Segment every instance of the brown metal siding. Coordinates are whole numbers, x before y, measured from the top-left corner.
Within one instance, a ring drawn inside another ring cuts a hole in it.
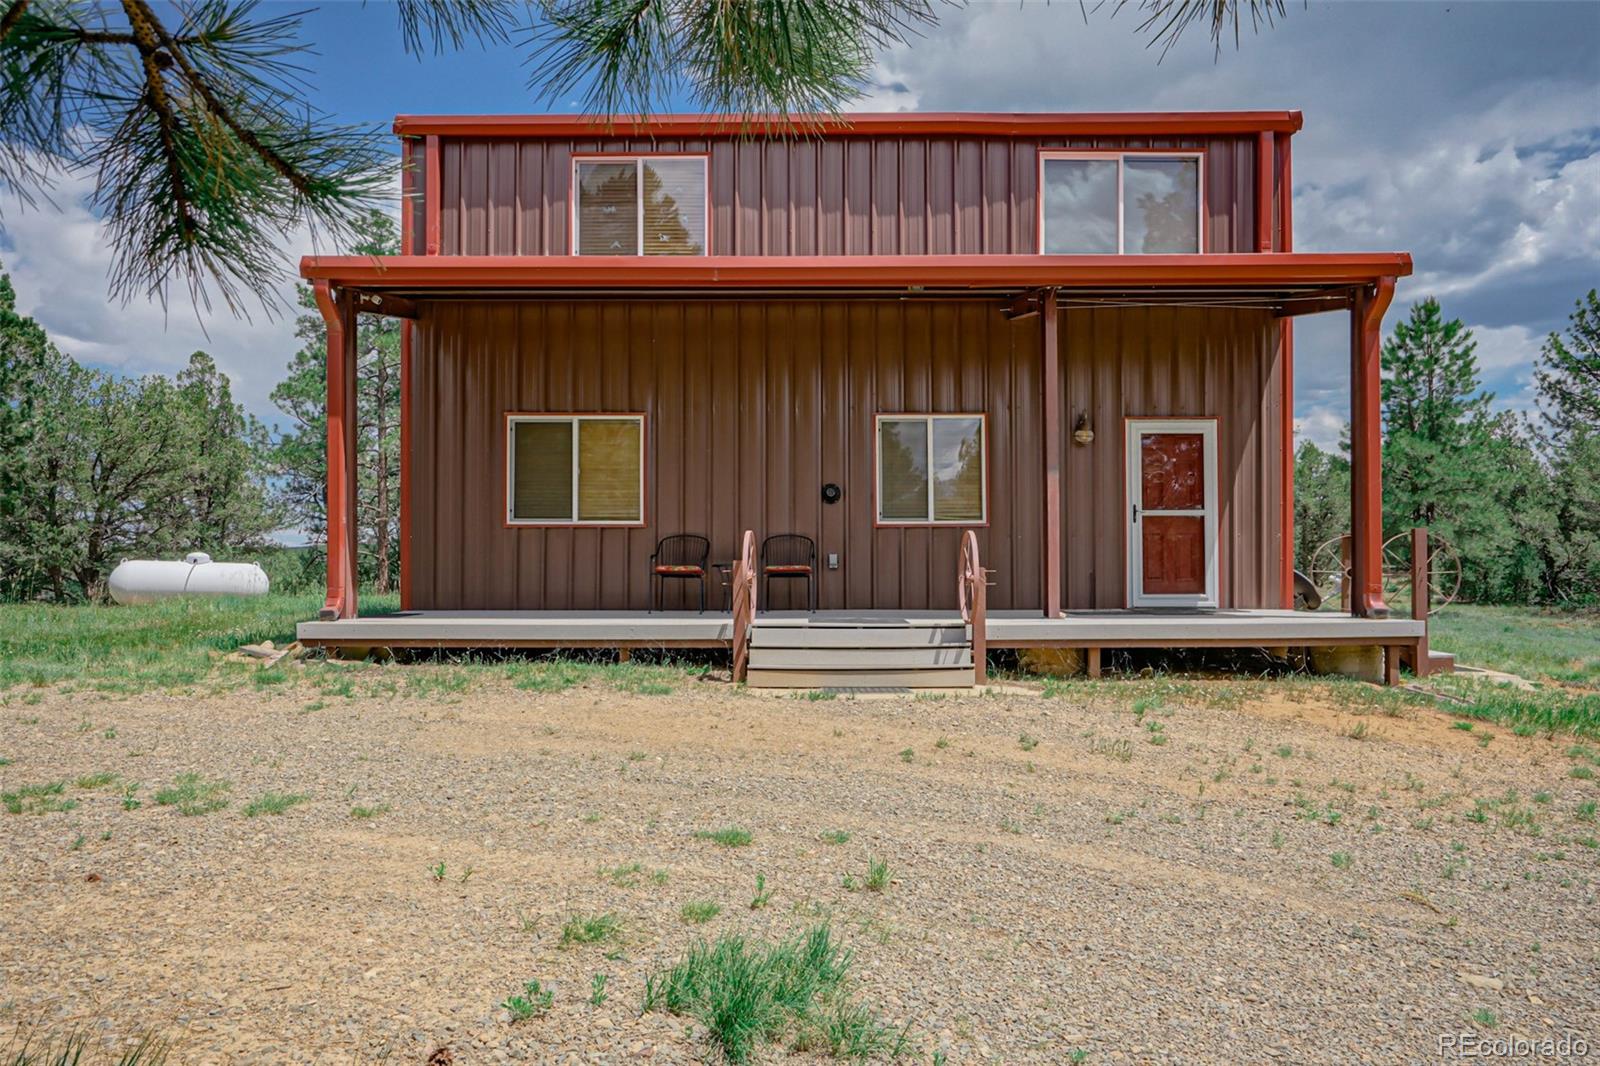
[[[571,161],[576,152],[709,153],[711,253],[722,255],[1029,254],[1037,252],[1038,152],[1047,149],[1165,148],[1203,151],[1208,252],[1254,251],[1255,136],[1170,139],[1128,138],[884,138],[651,140],[440,139],[440,213],[442,254],[568,255]]]
[[[1038,606],[1038,498],[1036,330],[1008,323],[987,302],[797,301],[442,302],[429,305],[419,325],[413,391],[413,596],[418,608],[645,608],[648,556],[658,536],[681,531],[704,532],[713,540],[713,559],[730,559],[741,531],[808,533],[823,553],[841,553],[841,569],[822,573],[823,607],[953,607],[959,530],[873,528],[873,414],[878,411],[989,411],[992,520],[986,555],[1006,572],[990,595],[997,608]],[[646,529],[506,529],[503,520],[503,414],[512,411],[644,411],[648,417]],[[843,502],[824,506],[819,489],[828,480],[845,486]],[[775,586],[775,606],[799,602],[787,587]]]
[[[1277,607],[1281,602],[1282,395],[1275,318],[1262,311],[1174,308],[1068,310],[1061,313],[1062,407],[1065,435],[1063,473],[1064,604],[1068,609],[1124,607],[1127,601],[1125,560],[1128,505],[1124,459],[1125,419],[1144,417],[1214,417],[1218,418],[1220,599],[1221,607]],[[1071,429],[1085,412],[1097,436],[1089,446],[1073,443]]]

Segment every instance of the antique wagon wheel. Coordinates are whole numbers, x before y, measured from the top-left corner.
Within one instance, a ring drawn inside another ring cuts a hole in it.
[[[1462,571],[1459,555],[1451,544],[1430,531],[1427,535],[1427,555],[1426,564],[1430,587],[1430,613],[1455,601],[1460,591]],[[1389,538],[1383,545],[1384,591],[1392,609],[1399,609],[1402,603],[1409,605],[1411,593],[1411,533],[1407,531]]]
[[[1325,604],[1338,604],[1341,586],[1347,579],[1347,571],[1342,554],[1343,536],[1335,536],[1322,543],[1311,553],[1309,577],[1322,596]]]
[[[968,623],[972,622],[972,610],[976,597],[976,585],[986,579],[978,563],[975,535],[969,530],[963,534],[960,544],[960,556],[958,566],[958,601],[962,619]]]

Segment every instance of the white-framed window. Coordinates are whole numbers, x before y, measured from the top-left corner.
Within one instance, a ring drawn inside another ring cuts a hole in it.
[[[1040,153],[1040,249],[1042,254],[1168,254],[1199,253],[1202,249],[1203,204],[1201,155],[1197,153],[1115,152],[1047,152]]]
[[[879,525],[985,524],[987,520],[986,419],[982,414],[903,414],[878,414],[875,427],[876,473],[876,520]]]
[[[507,416],[506,511],[508,525],[642,525],[644,521],[644,416],[640,414],[512,414]]]
[[[576,157],[573,162],[573,254],[623,256],[654,255],[704,256],[708,246],[708,158],[703,155],[659,155],[621,156]]]

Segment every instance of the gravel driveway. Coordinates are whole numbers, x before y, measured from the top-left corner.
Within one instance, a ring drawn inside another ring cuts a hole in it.
[[[1433,710],[1350,701],[1348,685],[1135,681],[973,695],[796,699],[687,678],[660,695],[594,682],[554,693],[527,693],[498,680],[425,697],[312,699],[297,683],[201,698],[12,692],[0,713],[0,786],[24,812],[0,814],[0,1036],[19,1025],[83,1029],[112,1044],[151,1030],[173,1041],[175,1062],[423,1062],[442,1047],[453,1062],[710,1062],[713,1053],[688,1019],[640,1011],[646,975],[673,963],[695,939],[739,930],[774,939],[827,920],[855,953],[854,989],[889,1024],[910,1026],[911,1061],[1081,1062],[1437,1062],[1441,1033],[1490,1039],[1600,1037],[1600,907],[1596,907],[1598,744],[1458,726]],[[554,994],[546,1015],[513,1023],[498,1004],[533,977]],[[561,942],[567,922],[610,915],[618,925],[593,943]],[[191,810],[226,798],[227,806],[187,817],[156,794],[188,773]],[[877,893],[863,885],[871,860],[887,861],[891,882]],[[745,847],[696,836],[732,825],[750,832]],[[721,905],[703,925],[685,920],[686,903]],[[772,897],[752,910],[758,874]]]

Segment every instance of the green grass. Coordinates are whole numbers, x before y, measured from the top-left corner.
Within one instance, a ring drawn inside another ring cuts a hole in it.
[[[0,793],[0,803],[9,814],[34,814],[38,815],[70,811],[78,806],[78,800],[63,798],[66,782],[57,781],[47,784],[23,786],[13,791]]]
[[[1472,730],[1472,719],[1506,725],[1519,735],[1568,733],[1586,737],[1600,737],[1600,692],[1589,692],[1547,683],[1532,691],[1467,675],[1440,675],[1426,679],[1427,687],[1454,697],[1452,701],[1439,703],[1439,708],[1464,720],[1455,724],[1457,728]]]
[[[0,1061],[9,1066],[165,1066],[169,1053],[167,1043],[148,1035],[141,1038],[132,1046],[120,1052],[109,1051],[85,1034],[77,1031],[42,1036],[37,1030],[20,1028],[0,1050]]]
[[[210,679],[218,668],[214,656],[269,639],[281,646],[293,640],[295,623],[316,616],[321,595],[273,595],[253,598],[222,598],[211,600],[171,600],[139,606],[61,606],[30,604],[0,604],[0,691],[21,685],[42,686],[64,682],[85,683],[95,690],[122,693],[191,686]],[[398,608],[398,597],[363,597],[364,610],[372,612]],[[237,663],[243,679],[259,668]]]
[[[535,979],[524,982],[523,991],[507,997],[500,1005],[510,1016],[513,1022],[525,1021],[548,1011],[553,1001],[553,991],[543,988],[541,982]]]
[[[728,933],[711,943],[697,942],[675,965],[647,976],[643,1009],[691,1018],[725,1061],[737,1064],[752,1061],[768,1045],[786,1045],[798,1052],[817,1051],[858,1061],[877,1056],[896,1058],[907,1051],[905,1033],[884,1027],[869,1009],[851,996],[847,980],[853,957],[835,942],[828,926],[822,924],[803,934],[775,944]]]
[[[1452,605],[1438,611],[1430,620],[1430,644],[1434,649],[1455,654],[1461,664],[1504,671],[1535,680],[1546,680],[1590,686],[1600,685],[1600,614],[1589,612],[1550,611],[1528,608],[1467,605]]]
[[[303,794],[291,794],[268,792],[246,804],[242,811],[245,816],[253,818],[263,814],[281,815],[292,807],[306,801],[310,798]]]
[[[620,932],[620,920],[610,912],[590,917],[573,916],[564,923],[560,937],[560,946],[565,947],[575,945],[599,943],[616,939]]]
[[[852,835],[850,832],[842,830],[831,830],[820,833],[818,838],[823,842],[836,845],[841,845],[846,843],[851,839]]]
[[[76,788],[83,790],[91,790],[104,787],[117,781],[118,775],[110,772],[102,772],[80,777],[74,782]]]
[[[749,831],[738,826],[728,826],[715,830],[708,830],[696,831],[694,835],[696,839],[711,841],[725,847],[741,847],[748,846],[752,841],[753,837]]]
[[[231,788],[231,783],[223,779],[207,780],[200,774],[191,772],[178,775],[173,784],[156,792],[155,800],[158,805],[175,807],[182,816],[194,816],[206,814],[226,807],[229,802],[225,795]]]
[[[683,905],[680,911],[680,917],[684,923],[697,925],[706,923],[719,914],[722,909],[721,905],[711,901],[692,901]]]
[[[385,802],[377,805],[368,806],[362,805],[352,806],[350,813],[351,817],[364,820],[378,817],[391,811],[391,806]]]

